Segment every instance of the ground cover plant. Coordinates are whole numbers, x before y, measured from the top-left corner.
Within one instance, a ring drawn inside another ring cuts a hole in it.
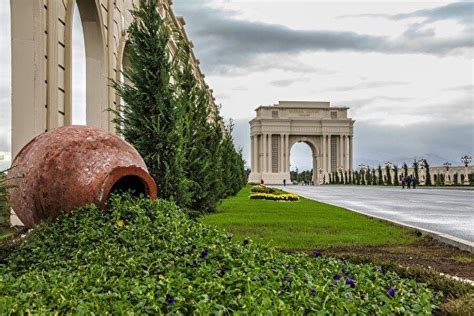
[[[220,228],[224,228],[233,233],[238,237],[243,238],[250,236],[258,242],[265,244],[269,243],[279,249],[306,250],[319,249],[331,246],[359,246],[396,244],[400,245],[407,244],[419,239],[414,231],[395,226],[386,222],[361,215],[338,207],[301,198],[299,203],[269,203],[268,201],[250,200],[251,187],[247,186],[240,191],[238,195],[225,200],[218,208],[217,212],[203,217],[202,222],[215,225]]]
[[[334,314],[397,314],[408,312],[419,314],[430,314],[439,296],[422,284],[369,264],[354,264],[321,256],[316,252],[311,257],[305,254],[289,255],[248,240],[234,240],[230,234],[189,219],[173,203],[115,196],[108,211],[104,212],[92,205],[61,217],[51,223],[41,225],[5,257],[0,256],[0,314],[94,313],[98,314],[153,313],[209,314],[214,312],[224,314],[239,312],[249,314],[262,314],[268,311],[283,314],[301,314],[319,311]]]

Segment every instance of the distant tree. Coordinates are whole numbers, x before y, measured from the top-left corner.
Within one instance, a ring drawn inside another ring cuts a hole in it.
[[[378,185],[384,185],[384,182],[382,168],[380,164],[378,167]]]
[[[350,184],[350,181],[349,180],[347,171],[344,171],[344,184]]]
[[[428,186],[432,185],[431,180],[430,170],[430,166],[427,161],[426,159],[424,160],[423,161],[426,173],[426,178],[425,185]]]
[[[372,170],[372,185],[377,185],[377,181],[376,170],[374,167]]]
[[[392,179],[391,174],[390,165],[386,165],[385,167],[386,177],[386,185],[391,186],[392,184]]]
[[[365,185],[366,184],[365,177],[366,173],[365,170],[361,170],[360,175],[360,179],[361,177],[360,183],[361,185]]]
[[[340,184],[340,181],[339,174],[336,170],[335,172],[335,176],[336,182],[335,180],[336,184]]]
[[[404,177],[407,177],[408,175],[408,165],[404,162],[403,166],[404,172]]]
[[[458,185],[459,183],[459,174],[457,173],[456,172],[453,176],[453,183],[454,185]]]
[[[394,179],[393,183],[395,186],[399,186],[400,182],[399,181],[398,170],[398,166],[396,165],[395,164],[393,168],[394,172]]]
[[[414,175],[419,182],[419,176],[418,163],[415,158],[413,164],[414,171]]]
[[[372,179],[371,168],[368,166],[366,174],[366,179],[367,185],[371,185],[372,183]]]
[[[352,184],[352,171],[349,171],[348,174],[349,178],[348,179],[348,184]]]

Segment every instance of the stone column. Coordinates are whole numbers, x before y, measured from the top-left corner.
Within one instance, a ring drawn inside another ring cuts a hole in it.
[[[262,146],[262,164],[263,170],[262,168],[262,173],[265,173],[267,169],[267,134],[262,134],[263,139]]]
[[[345,142],[346,147],[345,154],[345,166],[346,170],[350,170],[351,169],[350,164],[350,159],[349,161],[350,153],[349,155],[350,149],[350,145],[349,140],[350,142],[349,136],[346,135],[345,140],[346,138],[346,144]]]
[[[332,155],[331,157],[332,152],[331,135],[326,136],[328,137],[327,146],[328,144],[328,160],[327,169],[328,173],[330,173],[332,172],[331,167],[332,169]]]
[[[285,134],[285,151],[286,155],[285,160],[285,172],[289,172],[289,162],[290,164],[289,158],[290,154],[289,141],[289,134]]]
[[[350,158],[349,158],[350,163],[349,167],[352,172],[353,168],[353,137],[351,134],[350,139],[350,147],[349,154]]]
[[[254,136],[250,136],[251,144],[251,171],[254,172],[255,172],[255,168],[254,153]]]
[[[340,135],[339,140],[339,156],[338,154],[339,160],[339,165],[337,167],[341,166],[343,169],[345,168],[344,163],[343,153],[344,149],[343,142],[344,144],[344,136],[342,135]]]
[[[259,170],[259,163],[258,159],[259,155],[258,150],[258,135],[254,135],[256,136],[253,136],[253,143],[252,156],[253,160],[252,171],[254,172],[258,172]]]
[[[279,172],[282,173],[284,172],[284,135],[282,134],[280,134],[280,151],[279,168]]]
[[[267,154],[268,152],[267,161],[267,172],[270,173],[272,172],[272,134],[267,134],[268,138],[267,143]]]
[[[324,173],[327,169],[326,168],[327,165],[326,161],[327,157],[326,154],[327,151],[326,146],[326,135],[323,135],[322,138],[322,160],[320,164],[323,171]]]

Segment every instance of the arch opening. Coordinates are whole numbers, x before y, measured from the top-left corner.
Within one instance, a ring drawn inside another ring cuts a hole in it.
[[[73,19],[71,43],[71,57],[72,55],[71,70],[72,75],[71,78],[71,92],[72,102],[70,111],[71,119],[71,123],[74,125],[87,125],[86,114],[86,56],[83,27],[76,2],[73,9]]]
[[[104,110],[107,105],[106,99],[107,93],[107,75],[105,72],[105,51],[102,23],[100,17],[100,12],[95,1],[85,0],[76,0],[77,10],[79,14],[74,16],[80,17],[83,33],[85,52],[85,89],[86,111],[86,121],[88,125],[100,128],[107,129],[107,119],[104,119],[104,115],[107,115]]]
[[[291,146],[290,151],[290,170],[291,182],[306,185],[313,185],[317,184],[317,165],[315,148],[313,148],[312,144],[306,141],[298,141]]]

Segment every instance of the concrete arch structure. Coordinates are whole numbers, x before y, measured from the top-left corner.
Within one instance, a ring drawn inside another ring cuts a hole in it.
[[[355,121],[348,117],[348,107],[331,107],[329,102],[280,101],[277,105],[269,106],[261,106],[256,109],[257,117],[250,121],[251,133],[251,172],[248,181],[258,183],[262,180],[268,184],[282,184],[284,179],[288,184],[290,180],[290,149],[297,142],[305,142],[311,147],[313,155],[313,180],[316,185],[329,182],[329,173],[336,171],[352,171],[353,157],[353,127]]]
[[[118,107],[120,100],[109,83],[110,78],[119,80],[124,60],[124,54],[128,37],[127,30],[132,20],[130,12],[134,5],[138,5],[138,0],[11,0],[12,66],[12,156],[16,155],[21,148],[31,139],[42,132],[66,125],[70,125],[72,121],[72,30],[74,11],[77,5],[83,28],[86,57],[86,116],[88,125],[114,132],[113,113],[106,109]],[[184,29],[184,18],[175,16],[171,8],[172,0],[161,0],[157,8],[162,16],[181,33],[182,37],[193,46]],[[191,51],[191,60],[197,78],[203,87],[208,88],[212,109],[216,108],[212,91],[204,81],[204,76],[199,67],[199,61]],[[170,44],[173,53],[177,46],[173,38]]]
[[[74,75],[72,67],[72,30],[74,11],[77,7],[82,22],[86,57],[86,124],[115,133],[116,129],[113,122],[114,114],[107,109],[118,109],[121,102],[120,98],[109,84],[111,79],[121,80],[121,71],[127,62],[126,53],[126,45],[128,38],[127,30],[132,20],[130,10],[139,4],[139,0],[10,0],[11,20],[12,76],[12,157],[16,156],[20,149],[34,137],[46,131],[72,123],[72,79]],[[175,16],[172,9],[172,0],[160,0],[157,7],[162,17],[167,20],[168,24],[180,32],[180,36],[193,47],[184,29],[185,22],[183,18]],[[207,89],[212,113],[216,113],[217,109],[212,91],[206,83],[199,66],[200,62],[191,50],[190,61],[194,69],[194,73],[201,86]],[[169,45],[172,54],[177,50],[176,39],[172,38]]]

